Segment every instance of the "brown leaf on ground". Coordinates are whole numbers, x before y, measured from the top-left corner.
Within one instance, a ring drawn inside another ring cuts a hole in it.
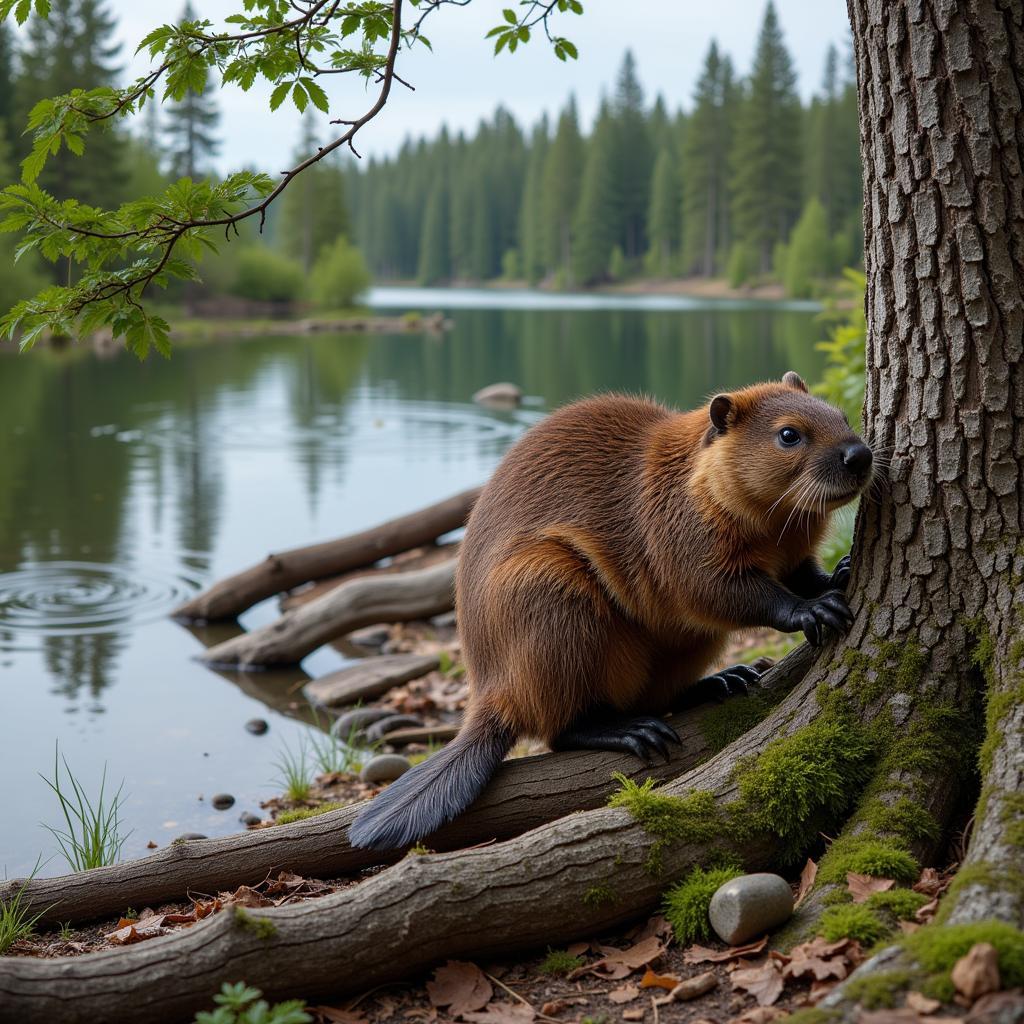
[[[432,1005],[436,1007],[450,1007],[450,1011],[453,1016],[459,1016],[482,1009],[493,997],[493,987],[479,967],[472,963],[457,961],[448,961],[445,965],[436,969],[432,980],[427,983],[428,996]]]
[[[800,876],[794,900],[794,909],[799,907],[813,887],[816,878],[817,870],[817,863],[810,858],[808,858]]]
[[[783,990],[784,982],[781,968],[777,961],[769,958],[759,966],[740,969],[733,972],[730,977],[734,989],[747,992],[755,998],[760,1006],[769,1006],[776,1002]]]
[[[695,944],[687,949],[684,955],[684,962],[688,964],[713,963],[720,963],[747,956],[755,955],[763,951],[768,941],[767,935],[754,942],[746,945],[719,950]]]
[[[646,1011],[644,1008],[638,1008],[636,1009],[626,1010],[622,1012],[622,1019],[631,1022],[638,1021],[642,1021],[645,1015]]]
[[[998,966],[998,952],[990,943],[976,943],[964,956],[957,961],[951,972],[951,979],[958,993],[972,1001],[984,995],[997,991],[1000,987],[1000,976]]]
[[[543,1004],[541,1008],[541,1014],[545,1016],[555,1016],[563,1012],[570,1007],[570,1002],[564,999],[555,999]]]
[[[852,901],[856,904],[865,902],[872,894],[890,890],[895,884],[895,879],[886,879],[853,872],[848,872],[846,877],[848,890],[852,897]]]
[[[683,1002],[697,998],[715,989],[719,983],[718,975],[713,971],[707,971],[683,980],[672,990],[667,998],[656,1001],[660,1006],[670,1002]]]
[[[938,895],[946,887],[936,868],[924,868],[918,881],[912,885],[912,890],[933,897]]]
[[[234,892],[227,896],[225,902],[239,906],[250,908],[271,906],[273,902],[266,898],[250,886],[242,885],[237,888]]]
[[[654,915],[640,927],[630,937],[634,942],[638,943],[653,936],[662,940],[666,946],[671,940],[673,932],[672,926],[663,915]]]
[[[625,950],[603,946],[599,947],[604,956],[600,960],[575,970],[567,976],[570,981],[588,973],[593,973],[609,980],[617,980],[625,977],[655,960],[664,953],[664,946],[658,938],[651,936]]]
[[[842,957],[835,957],[828,959],[812,956],[797,956],[794,948],[794,955],[788,964],[784,965],[783,972],[785,978],[801,978],[810,974],[815,981],[824,981],[829,979],[842,980],[846,978],[849,972],[848,965]]]
[[[974,1004],[966,1018],[965,1024],[996,1024],[1007,1021],[1020,1020],[1024,1017],[1024,992],[1018,988],[1000,992],[990,993],[979,998]]]
[[[575,957],[580,956],[587,952],[591,949],[591,942],[578,942],[569,945],[567,948],[567,953],[571,956]]]
[[[607,998],[612,1002],[616,1004],[622,1004],[633,1001],[640,996],[640,990],[636,985],[628,984],[619,988],[612,990],[607,993]]]
[[[775,1021],[789,1016],[788,1011],[772,1006],[757,1006],[749,1009],[739,1016],[731,1019],[727,1024],[771,1024]]]
[[[130,923],[103,936],[108,940],[117,945],[127,945],[142,941],[151,936],[140,935],[137,931],[135,924]]]
[[[462,1012],[462,1018],[475,1024],[531,1024],[537,1014],[531,1006],[518,1002],[490,1003],[482,1012]]]
[[[367,1018],[362,1013],[355,1011],[347,1011],[339,1008],[323,1005],[309,1007],[310,1012],[316,1015],[323,1024],[367,1024]]]
[[[839,982],[835,980],[830,980],[822,981],[814,980],[808,993],[808,1002],[812,1005],[816,1004],[833,990]]]
[[[660,975],[648,968],[640,983],[642,988],[658,987],[670,991],[676,987],[682,979],[675,975],[670,974],[666,975]]]
[[[911,1009],[920,1014],[927,1015],[935,1013],[942,1005],[941,1001],[928,997],[917,991],[911,991],[907,993],[905,1001],[907,1008]]]
[[[939,899],[936,897],[929,902],[918,909],[914,915],[915,921],[920,924],[925,924],[931,921],[937,912],[939,905]]]
[[[222,909],[223,903],[218,897],[214,899],[193,901],[193,911],[196,920],[200,920]]]

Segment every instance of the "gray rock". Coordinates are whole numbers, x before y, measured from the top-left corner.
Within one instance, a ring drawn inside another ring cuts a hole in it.
[[[357,735],[368,726],[382,719],[394,716],[392,709],[368,707],[365,708],[357,708],[347,712],[338,717],[331,726],[332,735],[343,740],[347,739],[351,731],[355,728]]]
[[[415,716],[391,713],[387,716],[376,721],[364,730],[365,739],[371,743],[379,742],[389,733],[407,727],[421,727],[425,724]]]
[[[268,723],[264,719],[258,718],[254,718],[245,723],[245,729],[250,733],[256,735],[263,735],[268,731],[269,727]]]
[[[485,387],[477,391],[473,396],[473,401],[479,404],[493,408],[506,409],[516,408],[521,404],[523,395],[521,389],[513,383],[507,382],[500,382]]]
[[[363,767],[360,773],[361,780],[370,783],[392,782],[409,770],[412,766],[409,760],[403,756],[392,754],[382,754],[371,758]]]
[[[207,839],[208,837],[204,834],[192,832],[189,832],[175,838],[172,842],[174,844],[190,841]]]
[[[249,811],[245,811],[240,815],[239,820],[240,822],[248,827],[261,823],[262,819],[261,817]]]
[[[211,799],[211,804],[215,810],[226,810],[233,806],[235,802],[233,795],[225,793],[220,793],[214,795]]]
[[[390,637],[390,629],[385,626],[371,626],[349,633],[348,640],[353,643],[364,647],[377,648],[381,647]]]
[[[712,897],[709,908],[709,916],[712,927],[722,940],[730,945],[741,944],[782,924],[790,918],[793,912],[793,897],[789,884],[777,874],[758,873],[741,876],[721,886]]]

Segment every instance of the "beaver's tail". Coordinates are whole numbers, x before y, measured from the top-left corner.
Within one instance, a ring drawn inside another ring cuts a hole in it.
[[[513,733],[493,716],[485,712],[471,715],[455,739],[444,748],[407,772],[374,798],[349,828],[349,841],[353,847],[387,850],[405,847],[431,834],[467,809],[479,795],[495,772],[515,740]]]

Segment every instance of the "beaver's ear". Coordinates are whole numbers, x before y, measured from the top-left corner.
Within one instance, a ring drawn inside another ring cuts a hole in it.
[[[808,391],[807,385],[801,377],[794,371],[787,371],[782,378],[782,383],[788,386],[804,392]]]
[[[736,406],[731,396],[727,394],[718,394],[711,400],[709,412],[711,422],[718,431],[725,432],[730,424],[735,423],[737,411]]]

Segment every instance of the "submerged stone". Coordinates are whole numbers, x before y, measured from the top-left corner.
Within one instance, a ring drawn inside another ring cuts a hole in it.
[[[245,722],[245,729],[250,733],[256,735],[263,735],[268,731],[269,727],[268,723],[263,718],[255,718]]]
[[[220,793],[214,795],[211,799],[211,804],[215,810],[226,810],[234,805],[235,799],[233,795],[225,793]]]
[[[741,944],[783,924],[793,914],[793,896],[789,884],[780,876],[770,873],[757,873],[738,877],[722,885],[712,897],[709,908],[710,923],[718,936],[729,945]]]

